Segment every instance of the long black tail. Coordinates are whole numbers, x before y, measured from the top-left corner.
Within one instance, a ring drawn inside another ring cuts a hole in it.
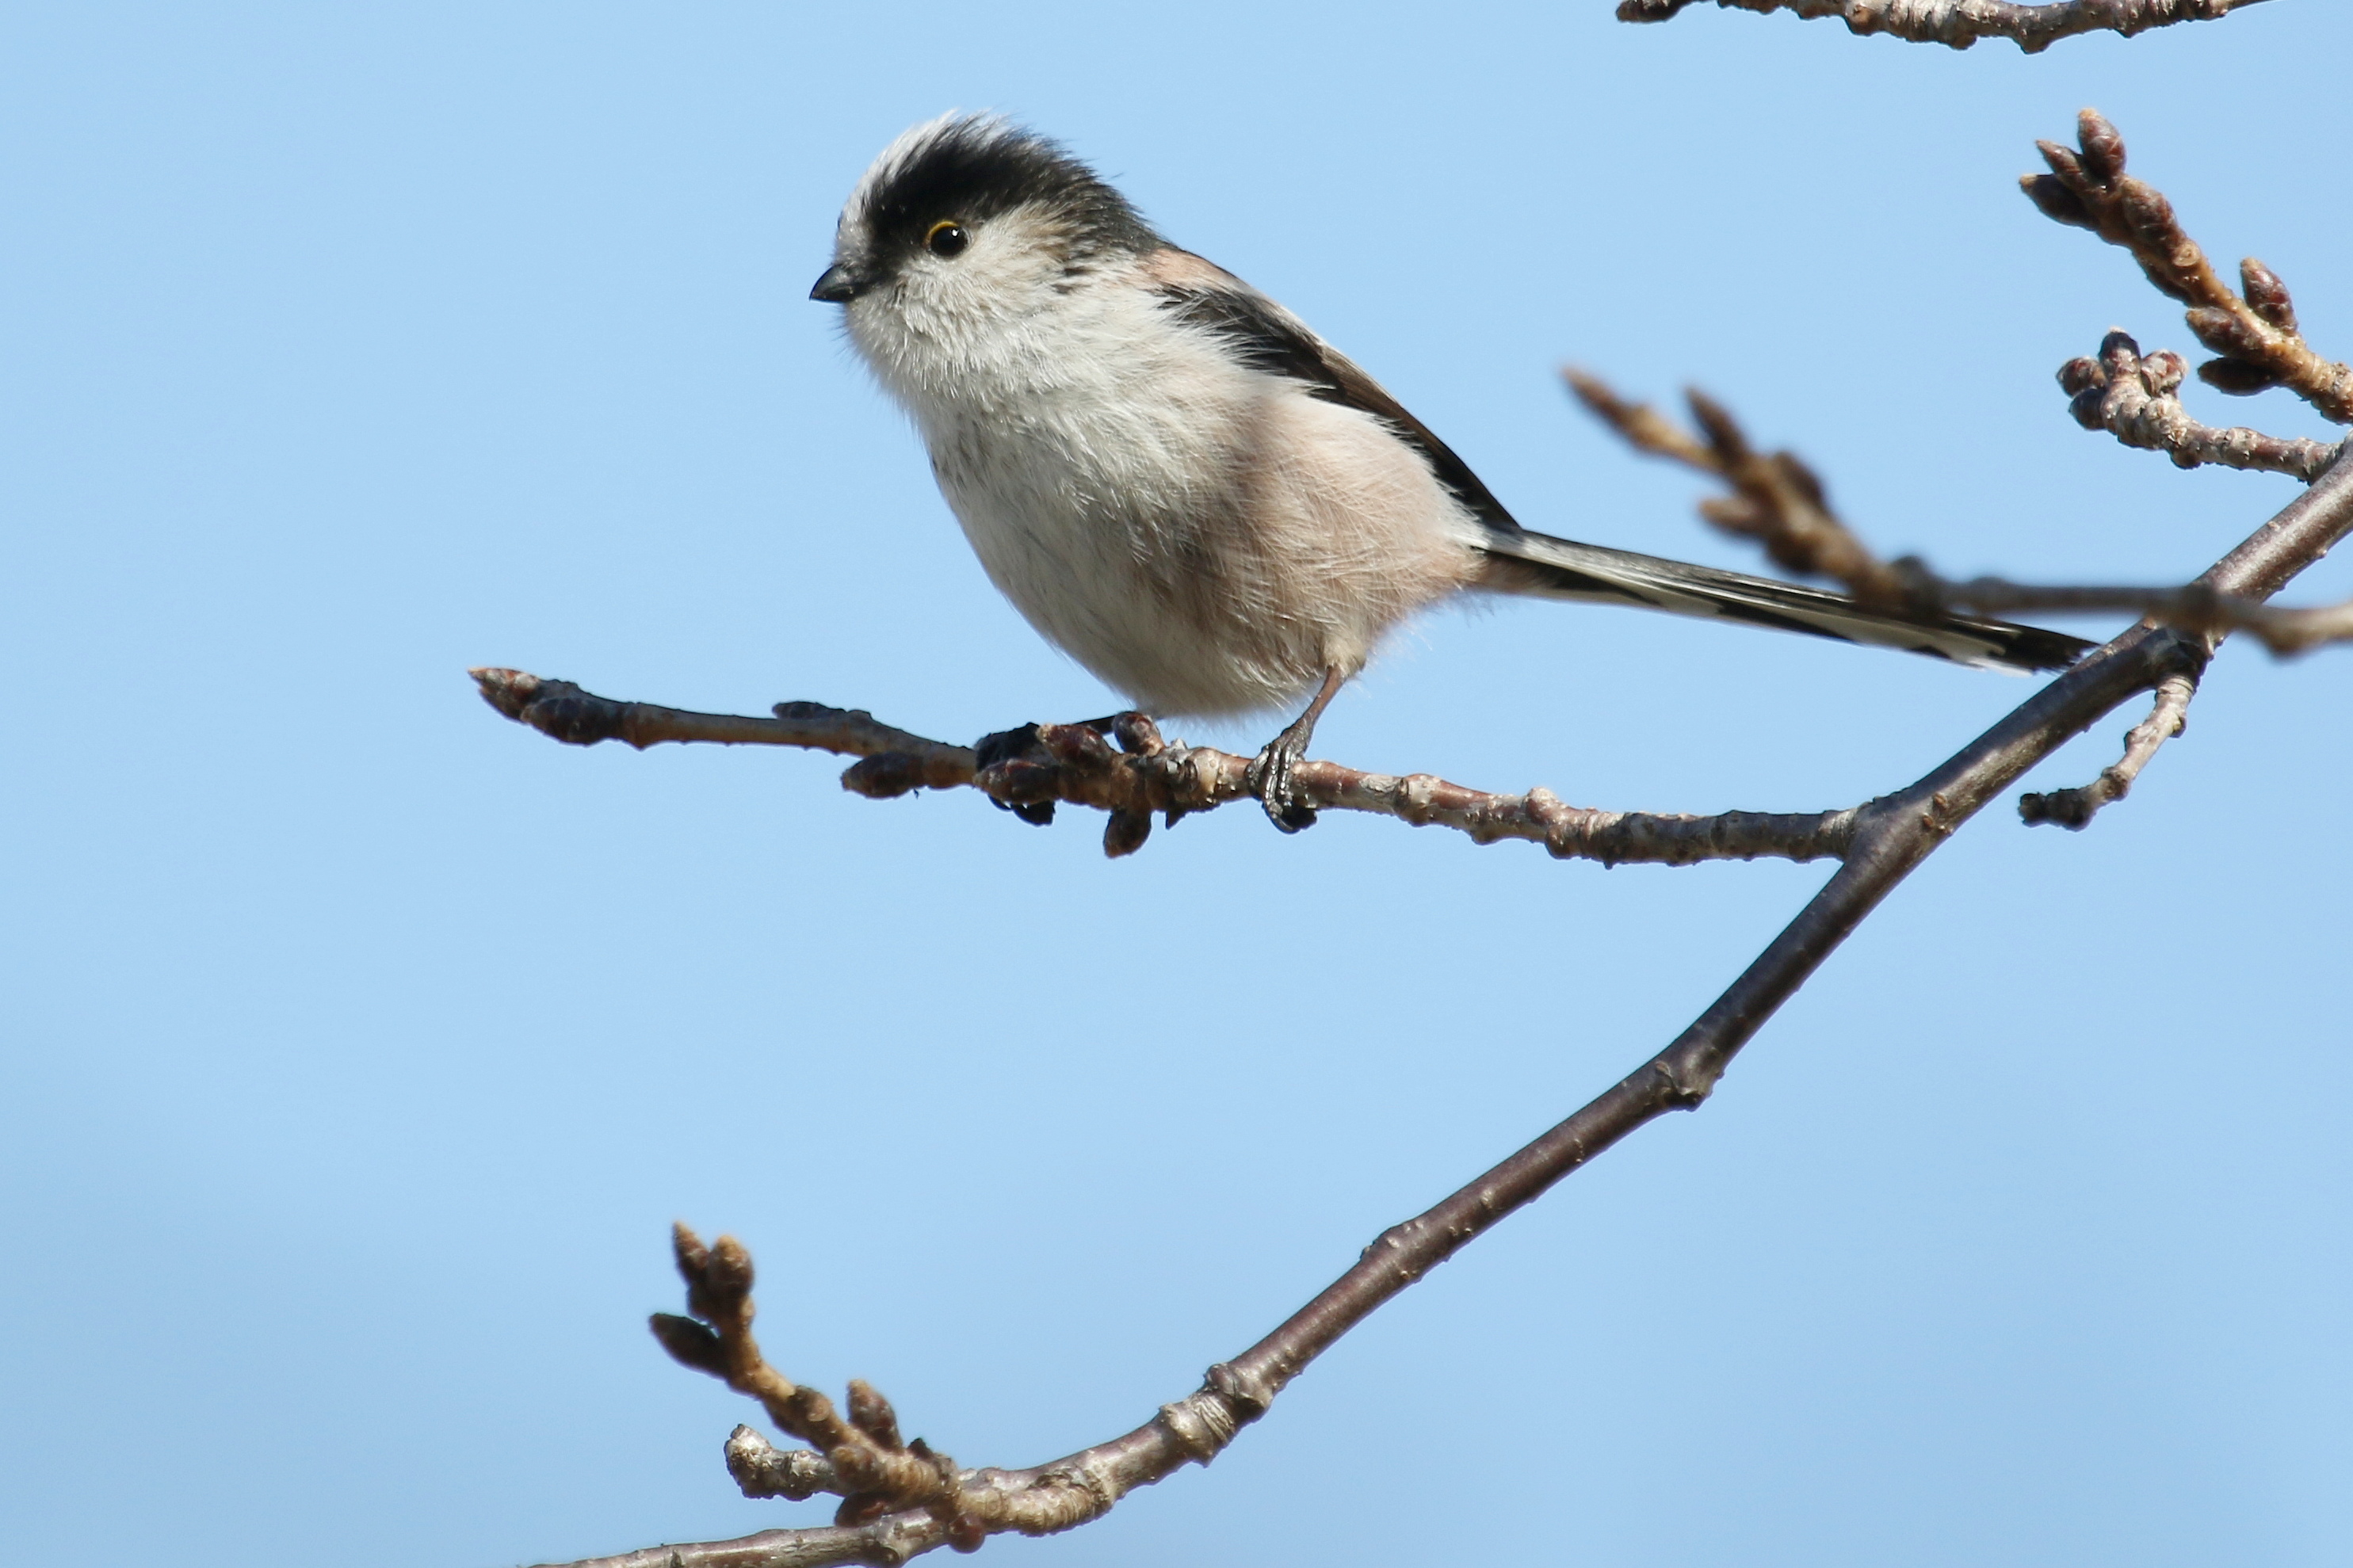
[[[2064,634],[1994,620],[1952,616],[1911,618],[1870,608],[1835,593],[1560,539],[1531,531],[1493,530],[1482,543],[1493,563],[1485,585],[1495,591],[1580,601],[1633,605],[1692,616],[1715,617],[1927,655],[1973,666],[2033,671],[2064,668],[2094,645]]]

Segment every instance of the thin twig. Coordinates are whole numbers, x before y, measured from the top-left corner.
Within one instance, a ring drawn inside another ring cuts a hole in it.
[[[2120,132],[2096,111],[2086,108],[2078,117],[2078,148],[2072,150],[2049,141],[2037,143],[2051,173],[2020,177],[2022,189],[2044,215],[2060,223],[2086,228],[2133,254],[2152,287],[2189,307],[2184,320],[2197,340],[2220,356],[2199,366],[2200,378],[2225,393],[2248,395],[2276,384],[2292,390],[2331,421],[2353,425],[2353,366],[2327,360],[2301,336],[2291,295],[2278,276],[2253,257],[2242,260],[2240,292],[2224,284],[2200,246],[2182,228],[2168,197],[2145,182],[2125,173],[2126,149]]]
[[[2353,641],[2353,601],[2306,608],[2277,608],[2243,596],[2218,593],[2200,582],[2173,590],[2121,585],[2037,586],[1990,575],[1957,582],[1932,581],[1937,603],[1985,613],[2075,613],[2114,610],[2135,611],[2182,631],[2217,640],[2234,632],[2245,632],[2275,656],[2290,657],[2327,645]]]
[[[2196,689],[2196,679],[2186,672],[2167,677],[2158,687],[2150,715],[2126,733],[2124,755],[2089,784],[2044,793],[2029,792],[2019,797],[2018,807],[2021,820],[2028,825],[2054,823],[2073,830],[2083,830],[2103,806],[2123,799],[2142,770],[2167,741],[2181,734],[2186,727],[2186,712]]]
[[[1696,390],[1687,395],[1704,439],[1682,430],[1653,408],[1624,400],[1592,375],[1572,368],[1563,373],[1577,399],[1638,449],[1660,455],[1725,480],[1736,494],[1701,502],[1701,515],[1724,531],[1757,542],[1776,562],[1793,571],[1816,573],[1837,580],[1861,601],[1923,613],[1958,609],[1985,614],[2130,612],[2213,639],[2244,630],[2279,657],[2300,653],[2326,644],[2353,640],[2353,602],[2315,608],[2280,608],[2199,584],[2175,587],[2128,585],[2031,585],[1988,575],[1959,581],[1939,575],[1915,556],[1883,562],[1829,508],[1824,489],[1810,468],[1788,452],[1757,455],[1729,412]],[[2316,475],[2353,449],[2353,437],[2334,446],[2256,437],[2271,455],[2314,460]],[[2220,444],[2242,433],[2207,432]]]
[[[2071,414],[2085,429],[2104,429],[2129,447],[2165,451],[2178,467],[2189,468],[2204,465],[2282,473],[2309,482],[2336,458],[2338,447],[2307,438],[2274,437],[2244,426],[2214,427],[2193,419],[2176,395],[2189,367],[2181,356],[2167,349],[2141,357],[2136,340],[2120,330],[2112,330],[2103,340],[2098,356],[2072,359],[2058,373],[2059,384],[2071,397]]]
[[[2001,0],[1715,0],[1720,7],[1765,14],[1786,9],[1807,20],[1837,16],[1857,35],[1885,33],[1906,41],[1934,43],[1965,50],[1983,37],[2007,37],[2031,55],[2060,38],[2096,31],[2131,34],[2183,22],[2214,19],[2262,0],[2063,0],[2051,4],[2015,4]],[[1621,0],[1616,14],[1620,21],[1644,23],[1667,21],[1695,0]]]
[[[907,787],[947,787],[971,784],[976,763],[973,749],[934,742],[878,722],[864,710],[841,710],[813,702],[776,703],[769,718],[712,714],[594,696],[569,681],[551,680],[505,668],[481,667],[470,671],[485,700],[500,712],[563,742],[583,746],[617,739],[639,750],[662,742],[787,745],[860,757],[882,755],[906,759]]]
[[[1733,495],[1704,500],[1698,510],[1704,520],[1725,532],[1757,542],[1773,562],[1792,573],[1827,576],[1840,583],[1864,603],[1894,607],[1909,603],[1914,585],[1902,571],[1881,561],[1832,510],[1820,476],[1792,452],[1758,453],[1730,410],[1694,387],[1685,393],[1698,435],[1688,432],[1648,405],[1623,399],[1598,377],[1575,367],[1563,367],[1562,376],[1579,403],[1635,447],[1722,479]]]
[[[779,703],[775,719],[709,714],[597,697],[571,683],[496,667],[471,671],[486,701],[508,717],[568,743],[586,745],[615,738],[640,748],[666,742],[774,744],[827,751],[863,758],[842,775],[845,788],[873,799],[970,784],[1007,806],[1032,806],[1058,801],[1107,811],[1105,852],[1118,858],[1143,846],[1155,811],[1173,819],[1252,797],[1246,779],[1249,757],[1166,742],[1143,714],[1122,714],[1113,726],[1119,751],[1091,725],[1033,725],[998,736],[1005,756],[982,769],[976,749],[932,741],[876,722],[869,713],[806,702]],[[1673,865],[1720,859],[1834,858],[1842,854],[1854,828],[1855,809],[1791,814],[1734,812],[1705,816],[1611,811],[1572,806],[1540,786],[1519,795],[1481,792],[1426,774],[1396,776],[1311,760],[1293,774],[1303,800],[1315,807],[1387,816],[1415,826],[1451,826],[1482,844],[1514,839],[1542,844],[1555,858]]]
[[[861,1380],[849,1383],[846,1415],[819,1390],[794,1384],[766,1361],[752,1333],[754,1270],[749,1252],[730,1236],[707,1247],[687,1226],[679,1224],[672,1234],[675,1262],[687,1285],[688,1317],[657,1312],[649,1324],[662,1346],[681,1363],[720,1378],[738,1392],[757,1398],[778,1428],[816,1446],[812,1455],[776,1455],[732,1436],[727,1448],[728,1467],[748,1495],[812,1495],[820,1489],[842,1496],[836,1524],[854,1528],[910,1509],[928,1509],[949,1541],[975,1546],[991,1531],[1025,1528],[1060,1514],[996,1507],[979,1515],[965,1511],[964,1473],[948,1457],[901,1437],[895,1412],[888,1400]]]
[[[1123,1436],[1030,1470],[959,1470],[953,1496],[856,1525],[765,1532],[736,1541],[665,1547],[573,1564],[568,1568],[812,1568],[849,1562],[899,1563],[944,1544],[977,1545],[967,1536],[952,1541],[949,1520],[1032,1519],[1041,1530],[1065,1528],[1099,1516],[1134,1488],[1156,1482],[1189,1462],[1208,1463],[1325,1348],[1456,1251],[1636,1129],[1671,1111],[1703,1105],[1738,1051],[1899,882],[2021,774],[2135,694],[2201,671],[2209,653],[2203,641],[2160,626],[2138,626],[2095,650],[1910,788],[1866,806],[1841,868],[1728,989],[1667,1047],[1572,1116],[1439,1205],[1376,1238],[1356,1266],[1249,1351],[1213,1368],[1201,1389]],[[2271,595],[2353,530],[2353,463],[2339,463],[2199,580],[2216,595],[2259,601]],[[743,1359],[725,1351],[725,1334],[706,1330],[711,1341],[681,1358],[732,1380]],[[725,1273],[749,1282],[748,1258]],[[723,1300],[698,1306],[728,1311]]]

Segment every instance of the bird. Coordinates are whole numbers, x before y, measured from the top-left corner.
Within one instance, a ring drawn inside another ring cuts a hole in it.
[[[1433,605],[1467,595],[1509,595],[1640,606],[1908,650],[1968,664],[2033,670],[2064,668],[2090,645],[2055,632],[1959,616],[1881,611],[1834,593],[1558,538],[1522,527],[1461,458],[1357,364],[1241,279],[1164,238],[1126,197],[1062,144],[997,114],[952,112],[907,129],[876,157],[840,211],[832,258],[809,297],[841,308],[849,344],[918,429],[941,490],[988,577],[1039,634],[1154,719],[1296,712],[1250,764],[1250,784],[1276,826],[1293,832],[1315,820],[1293,782],[1319,718],[1394,630]]]

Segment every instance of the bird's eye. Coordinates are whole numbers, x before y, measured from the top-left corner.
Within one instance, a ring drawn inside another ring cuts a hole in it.
[[[943,220],[933,225],[925,235],[924,245],[932,253],[944,258],[952,258],[964,251],[969,243],[969,233],[960,223],[954,220]]]

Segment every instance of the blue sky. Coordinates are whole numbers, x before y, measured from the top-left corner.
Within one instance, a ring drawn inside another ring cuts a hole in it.
[[[818,1520],[823,1509],[737,1499],[718,1447],[749,1405],[659,1356],[641,1316],[678,1305],[663,1238],[672,1218],[744,1237],[763,1264],[763,1341],[795,1377],[876,1382],[914,1430],[968,1463],[1031,1464],[1131,1427],[1345,1268],[1359,1247],[1612,1082],[1700,1010],[1824,879],[1821,867],[1599,868],[1336,816],[1296,840],[1227,811],[1105,863],[1092,821],[1032,831],[967,795],[858,801],[817,756],[554,747],[482,708],[464,668],[510,663],[626,697],[734,710],[816,698],[949,739],[1107,706],[982,580],[906,431],[806,296],[848,186],[892,133],[953,105],[1010,110],[1096,160],[1168,234],[1280,297],[1388,384],[1535,528],[1740,567],[1754,561],[1692,520],[1693,481],[1620,451],[1557,391],[1563,360],[1653,398],[1696,381],[1821,468],[1844,511],[1885,548],[2042,580],[2187,577],[2289,499],[2284,479],[2176,470],[2073,426],[2051,373],[2118,323],[2153,347],[2191,345],[2123,254],[2036,217],[2013,179],[2092,102],[2219,258],[2257,252],[2288,280],[2316,343],[2353,353],[2353,230],[2339,195],[2353,10],[2281,0],[2209,26],[1959,55],[1709,8],[1636,29],[1589,0],[1543,6],[897,7],[746,5],[12,6],[0,13],[0,635],[13,738],[1,753],[0,1507],[10,1559],[94,1564],[515,1563]],[[2283,665],[2235,646],[2133,798],[2073,836],[1987,814],[1917,874],[1751,1047],[1704,1112],[1653,1126],[1475,1246],[1342,1343],[1208,1471],[1187,1470],[1077,1535],[987,1549],[1036,1564],[1563,1560],[1600,1564],[2341,1563],[2353,1449],[2344,994],[2348,654]],[[1430,620],[1336,706],[1321,753],[1623,808],[1820,808],[1906,783],[2028,693],[2023,681],[1665,617],[1528,605]],[[2191,393],[2207,417],[2326,434],[2280,394],[2244,405]],[[2137,714],[2118,714],[2029,782],[2088,779]],[[2353,595],[2342,559],[2297,594]]]

